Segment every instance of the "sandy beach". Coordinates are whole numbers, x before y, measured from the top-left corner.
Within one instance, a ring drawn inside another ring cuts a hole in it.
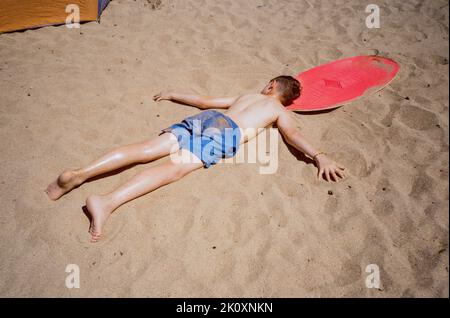
[[[449,199],[448,195],[449,131],[448,1],[380,0],[381,28],[369,30],[365,25],[367,1],[271,0],[184,0],[138,1],[113,0],[102,14],[101,21],[82,24],[80,30],[57,26],[0,35],[0,176],[0,296],[7,297],[448,297]],[[295,115],[300,130],[312,143],[348,168],[348,178],[337,184],[317,180],[314,164],[295,158],[280,137],[276,174],[259,175],[259,164],[247,163],[229,164],[195,172],[181,180],[120,207],[105,226],[105,239],[97,244],[89,243],[89,221],[82,209],[89,194],[105,194],[154,163],[139,165],[108,177],[89,182],[55,202],[49,200],[43,190],[65,168],[79,168],[113,148],[153,138],[162,129],[200,110],[167,102],[153,103],[152,96],[162,90],[211,95],[235,95],[260,91],[268,80],[280,74],[292,75],[335,59],[375,53],[396,60],[402,68],[396,79],[382,91],[327,113]],[[77,264],[80,269],[80,289],[70,289],[65,286],[67,264]],[[380,287],[372,289],[366,287],[366,266],[376,264],[380,270]]]

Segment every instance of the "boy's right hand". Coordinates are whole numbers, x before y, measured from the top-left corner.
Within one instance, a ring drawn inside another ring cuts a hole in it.
[[[153,97],[153,99],[156,103],[157,102],[165,100],[171,100],[171,94],[166,92],[162,92],[158,94]]]

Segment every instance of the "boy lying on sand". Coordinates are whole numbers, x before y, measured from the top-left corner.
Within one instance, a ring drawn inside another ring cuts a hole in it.
[[[301,84],[291,76],[280,76],[270,81],[260,94],[252,94],[235,97],[214,98],[170,93],[162,93],[155,96],[153,101],[169,100],[194,106],[202,109],[228,109],[223,113],[213,110],[209,110],[188,118],[163,130],[159,136],[150,140],[116,149],[83,168],[63,172],[54,182],[49,185],[46,191],[50,199],[55,200],[91,178],[136,163],[146,163],[175,153],[184,160],[169,160],[142,172],[115,190],[105,195],[90,195],[85,203],[91,218],[90,233],[92,242],[96,242],[100,239],[104,224],[113,211],[125,203],[173,182],[202,167],[208,168],[217,163],[223,158],[232,158],[236,153],[240,145],[255,137],[260,129],[275,124],[288,143],[314,160],[318,168],[318,178],[324,178],[329,182],[333,180],[338,182],[339,178],[344,178],[344,168],[328,158],[323,152],[319,152],[307,142],[297,129],[289,111],[284,108],[290,104],[301,94]]]

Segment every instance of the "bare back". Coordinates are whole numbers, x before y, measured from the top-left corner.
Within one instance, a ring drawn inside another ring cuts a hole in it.
[[[275,99],[269,96],[258,94],[252,94],[248,95],[244,95],[238,98],[226,112],[226,115],[233,119],[242,130],[243,136],[241,143],[245,142],[255,137],[258,132],[258,128],[265,128],[273,124],[277,119],[280,113],[284,111],[283,106]]]

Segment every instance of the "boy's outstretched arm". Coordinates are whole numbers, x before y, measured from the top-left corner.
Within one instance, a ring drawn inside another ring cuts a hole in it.
[[[202,109],[208,109],[213,108],[220,109],[224,109],[228,108],[236,101],[237,97],[211,97],[205,96],[184,94],[170,93],[161,93],[154,96],[154,101],[158,102],[164,100],[168,100],[185,104],[193,106]]]
[[[286,142],[312,159],[316,162],[318,170],[318,179],[325,177],[328,182],[332,180],[338,182],[340,178],[344,178],[344,167],[335,163],[335,162],[331,160],[322,152],[317,151],[302,135],[296,127],[295,122],[288,111],[284,111],[279,116],[276,123],[281,133],[285,138]]]

